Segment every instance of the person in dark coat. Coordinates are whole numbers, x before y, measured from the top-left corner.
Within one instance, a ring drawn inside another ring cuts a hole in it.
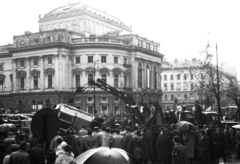
[[[210,162],[209,151],[210,142],[208,137],[206,136],[206,132],[204,130],[200,130],[199,135],[200,133],[199,144],[198,150],[199,152],[198,151],[199,159],[199,163],[202,164],[208,164]]]
[[[123,138],[125,138],[121,135],[120,134],[120,130],[118,129],[117,128],[116,133],[117,134],[113,135],[112,143],[112,147],[114,148],[118,148],[122,149],[123,147]]]
[[[212,135],[214,131],[214,126],[215,125],[211,124],[209,125],[209,129],[207,129],[207,135],[209,139],[210,144],[209,145],[209,150],[210,160],[212,164],[214,160],[214,145],[212,139]]]
[[[214,133],[213,131],[212,138],[214,146],[214,159],[215,163],[218,163],[220,157],[222,157],[223,158],[225,163],[226,163],[226,160],[224,152],[225,152],[224,149],[225,151],[224,143],[225,139],[224,138],[224,133],[220,130],[220,126],[219,128],[217,125],[216,130]]]
[[[31,162],[29,154],[27,152],[28,146],[26,141],[22,141],[19,145],[19,150],[14,152],[10,155],[9,164],[31,164]]]
[[[146,129],[145,127],[142,131],[143,143],[143,154],[142,158],[144,163],[148,163],[147,162],[150,157],[152,157],[153,154],[152,149],[152,140],[151,136],[147,130]]]
[[[161,162],[165,164],[170,164],[171,162],[170,158],[172,150],[173,145],[172,141],[172,137],[168,131],[167,127],[164,127],[162,132],[159,135],[157,140],[156,149],[158,150],[159,162]]]
[[[136,134],[134,135],[133,136],[133,155],[140,163],[140,160],[142,164],[143,152],[143,137],[141,135],[141,131],[137,130]]]
[[[44,143],[39,143],[36,139],[36,143],[34,147],[29,150],[30,160],[31,160],[31,164],[45,164],[45,150]]]
[[[177,136],[174,136],[173,138],[174,146],[172,152],[172,163],[175,164],[188,164],[188,162],[186,150],[185,146],[181,145],[180,140],[181,139]]]
[[[131,154],[133,153],[133,136],[131,132],[131,130],[128,126],[127,129],[126,127],[127,131],[124,137],[123,142],[123,149],[127,152]]]
[[[202,122],[202,110],[201,106],[200,106],[198,101],[196,99],[195,103],[195,107],[194,116],[198,124],[201,124]]]

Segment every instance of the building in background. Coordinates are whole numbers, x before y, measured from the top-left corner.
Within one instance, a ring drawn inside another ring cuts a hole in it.
[[[99,114],[118,113],[116,114],[125,112],[125,105],[123,101],[97,88],[95,92],[92,86],[87,85],[88,80],[100,78],[110,85],[121,91],[129,93],[133,95],[137,104],[140,102],[150,102],[157,101],[161,104],[161,67],[163,56],[159,51],[160,44],[132,33],[131,27],[126,26],[123,22],[112,16],[81,3],[76,3],[57,8],[39,18],[39,32],[31,32],[27,31],[22,35],[16,35],[13,39],[13,44],[0,46],[0,108],[16,110],[19,112],[33,112],[44,107],[51,107],[55,104],[62,103],[68,103],[90,113],[94,113],[94,93],[96,97],[96,109]],[[88,87],[85,91],[79,94],[75,94],[76,88],[81,86]]]
[[[203,109],[210,107],[217,110],[215,98],[200,91],[198,86],[200,85],[198,75],[199,66],[201,66],[201,60],[194,58],[190,60],[182,60],[176,59],[173,61],[163,61],[162,68],[162,82],[163,98],[162,96],[163,109],[166,110],[172,109],[175,110],[178,103],[183,106],[186,106],[187,110],[192,110],[194,106],[196,100],[198,100]],[[219,71],[221,75],[221,84],[229,84],[229,77],[237,83],[236,72],[235,68],[231,67],[224,63],[219,66]],[[228,97],[225,94],[221,94],[221,106],[235,105],[233,101]]]

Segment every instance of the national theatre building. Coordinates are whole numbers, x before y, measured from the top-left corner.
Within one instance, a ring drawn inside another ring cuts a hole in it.
[[[161,66],[163,55],[159,51],[160,44],[148,39],[132,33],[132,29],[117,18],[81,3],[76,3],[60,7],[53,10],[39,18],[39,32],[30,32],[26,31],[23,35],[14,35],[12,44],[4,45],[0,46],[0,108],[19,112],[23,113],[28,112],[34,112],[44,107],[51,107],[56,104],[61,103],[67,103],[90,113],[94,112],[94,95],[95,97],[96,111],[100,114],[107,114],[112,113],[117,114],[125,112],[125,103],[117,97],[98,88],[94,91],[93,86],[88,85],[89,79],[95,79],[100,78],[108,84],[121,91],[127,93],[132,94],[137,104],[140,102],[150,102],[157,101],[161,103],[162,96],[161,85]],[[84,92],[75,94],[76,88],[80,86],[86,88]]]

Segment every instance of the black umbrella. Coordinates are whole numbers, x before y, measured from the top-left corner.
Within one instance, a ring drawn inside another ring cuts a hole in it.
[[[121,149],[116,148],[100,147],[99,148],[91,149],[81,154],[75,158],[74,162],[77,164],[138,164],[139,162],[125,151]]]
[[[1,125],[0,126],[0,132],[4,132],[15,131],[17,129],[15,125],[11,123],[5,123]]]
[[[191,123],[187,121],[181,121],[176,124],[179,129],[181,130],[190,131],[195,130],[195,126]]]

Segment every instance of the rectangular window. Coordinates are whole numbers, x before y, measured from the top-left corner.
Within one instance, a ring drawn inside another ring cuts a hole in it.
[[[184,90],[188,90],[188,83],[186,81],[184,84]]]
[[[177,90],[181,90],[181,83],[177,83]]]
[[[157,46],[155,45],[153,45],[153,51],[157,52]]]
[[[124,86],[126,89],[127,85],[127,76],[125,74],[124,79]]]
[[[34,89],[37,89],[38,87],[38,76],[34,76]]]
[[[167,75],[164,75],[164,80],[167,80]]]
[[[108,114],[107,106],[103,106],[101,107],[102,111],[102,114]]]
[[[174,84],[171,84],[171,90],[174,90]]]
[[[138,40],[138,47],[143,47],[143,41],[139,39]]]
[[[88,63],[93,63],[93,56],[88,56]]]
[[[184,80],[187,80],[188,75],[186,74],[184,74]]]
[[[114,108],[115,110],[115,114],[120,114],[119,106],[115,106]]]
[[[87,100],[89,102],[93,102],[93,97],[88,97]]]
[[[124,64],[129,64],[127,62],[127,58],[124,58]]]
[[[117,102],[119,101],[119,98],[118,97],[114,97],[114,101]]]
[[[174,80],[174,75],[171,75],[170,78],[172,80]]]
[[[52,64],[52,57],[48,57],[48,64]]]
[[[47,36],[47,40],[48,42],[52,42],[53,41],[53,37],[51,36]]]
[[[25,64],[24,59],[21,59],[20,62],[20,67],[24,67]]]
[[[114,75],[114,87],[116,88],[120,87],[118,85],[118,75]]]
[[[1,92],[4,91],[4,81],[2,80],[0,80],[0,90]]]
[[[101,102],[107,102],[108,101],[108,97],[101,97]]]
[[[118,57],[114,57],[114,64],[118,64]]]
[[[93,114],[93,110],[94,112],[93,108],[95,107],[91,106],[88,106],[87,111],[88,113]]]
[[[167,84],[164,84],[164,90],[167,91],[168,89]]]
[[[146,42],[146,49],[150,49],[150,43]]]
[[[24,89],[25,83],[25,78],[24,77],[20,77],[20,89]]]
[[[80,64],[80,57],[76,57],[75,60],[76,58],[76,64]]]
[[[0,67],[0,71],[3,71],[3,64],[1,64]]]
[[[76,88],[79,87],[80,87],[80,75],[76,75]]]
[[[181,78],[181,74],[177,74],[177,80],[180,80]]]
[[[101,63],[106,63],[106,56],[101,56]]]
[[[52,79],[52,75],[48,75],[48,88],[52,88],[52,81],[53,83]]]
[[[38,64],[38,58],[34,58],[34,66],[37,66]]]

